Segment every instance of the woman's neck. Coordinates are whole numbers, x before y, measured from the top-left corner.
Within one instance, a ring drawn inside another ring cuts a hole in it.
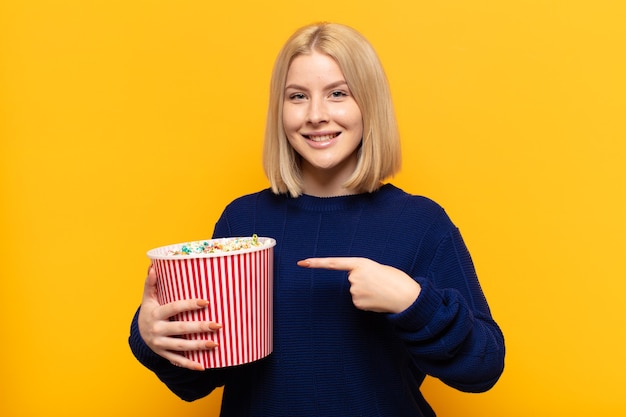
[[[319,197],[332,197],[356,194],[361,192],[358,190],[350,189],[344,186],[345,183],[353,173],[356,165],[356,161],[345,161],[344,163],[329,169],[322,169],[310,166],[306,161],[302,162],[301,172],[303,183],[303,193],[309,195]]]
[[[304,170],[302,174],[303,182],[302,192],[305,194],[317,197],[334,197],[347,195],[358,194],[359,191],[346,188],[343,184],[344,184],[347,178],[339,175],[322,175],[318,172],[314,175],[310,175]]]

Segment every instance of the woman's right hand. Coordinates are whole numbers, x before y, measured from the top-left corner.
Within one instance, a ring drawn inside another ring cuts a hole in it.
[[[218,346],[215,342],[208,340],[186,340],[179,336],[186,334],[213,332],[221,328],[221,324],[208,321],[200,321],[194,322],[169,320],[175,315],[186,311],[199,310],[207,307],[208,301],[200,299],[184,300],[172,302],[164,305],[160,305],[157,298],[156,275],[154,268],[150,267],[145,284],[143,297],[138,319],[138,326],[140,334],[144,341],[154,352],[168,360],[174,365],[194,370],[205,370],[202,365],[183,356],[180,352],[187,351],[210,350]]]

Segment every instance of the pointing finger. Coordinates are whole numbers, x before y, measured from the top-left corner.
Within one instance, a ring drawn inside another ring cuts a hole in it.
[[[297,262],[297,265],[302,267],[335,270],[351,271],[357,267],[359,263],[359,258],[343,257],[329,257],[325,258],[310,258],[303,260]]]

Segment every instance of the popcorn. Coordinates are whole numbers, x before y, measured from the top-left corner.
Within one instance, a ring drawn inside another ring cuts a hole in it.
[[[257,235],[255,234],[251,237],[224,238],[220,240],[200,241],[190,242],[180,245],[180,248],[168,250],[167,254],[168,256],[177,255],[186,256],[184,255],[207,254],[229,252],[263,246],[264,242],[259,240]]]

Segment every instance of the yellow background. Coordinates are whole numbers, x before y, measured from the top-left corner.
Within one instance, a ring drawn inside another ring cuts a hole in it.
[[[218,414],[220,391],[190,405],[179,400],[134,359],[127,346],[128,325],[140,300],[147,264],[146,249],[165,244],[208,237],[224,205],[235,197],[268,186],[259,163],[271,65],[283,41],[297,27],[318,20],[340,21],[361,30],[377,49],[389,74],[403,139],[404,167],[393,182],[409,191],[431,197],[443,205],[461,229],[470,248],[492,311],[505,333],[508,351],[505,373],[492,391],[478,395],[459,393],[430,378],[423,390],[441,416],[625,416],[626,268],[626,167],[625,96],[626,2],[620,0],[336,1],[72,0],[7,0],[0,2],[1,261],[0,266],[0,416],[209,416]]]

